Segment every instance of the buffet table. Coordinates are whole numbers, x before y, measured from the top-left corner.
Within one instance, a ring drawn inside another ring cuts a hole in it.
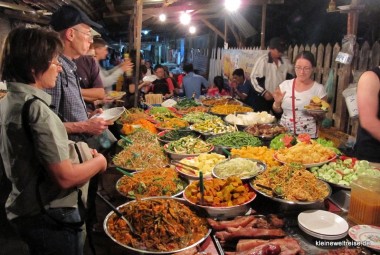
[[[203,146],[206,154],[213,150],[226,155],[231,156],[231,147],[212,145],[200,145],[198,134],[191,138],[186,137],[167,142],[166,131],[186,127],[182,120],[194,121],[194,111],[187,111],[191,118],[179,114],[180,110],[185,113],[184,109],[167,110],[162,107],[155,107],[144,112],[137,110],[130,110],[127,116],[122,117],[120,124],[124,133],[118,144],[123,150],[113,158],[113,169],[123,169],[123,171],[141,171],[152,168],[151,164],[162,166],[168,164],[168,159],[164,159],[165,155],[169,155],[172,159],[180,160],[184,158],[191,158],[200,154],[194,151],[186,151],[181,145],[191,143],[193,147]],[[289,242],[294,242],[302,249],[294,253],[289,252],[285,254],[375,254],[375,251],[364,247],[352,246],[352,239],[346,234],[338,239],[334,237],[333,242],[324,242],[325,240],[314,237],[306,233],[300,228],[297,218],[300,213],[309,210],[318,210],[329,211],[347,219],[347,204],[350,192],[344,191],[337,185],[329,189],[328,197],[323,197],[322,201],[313,203],[297,203],[293,204],[285,203],[275,199],[270,199],[259,191],[249,204],[250,210],[241,216],[259,218],[270,221],[269,217],[276,215],[284,224],[277,228],[279,232],[285,232]],[[194,122],[186,132],[198,132],[206,143],[212,141],[212,138],[232,131],[245,130],[232,123],[228,118],[222,118],[227,123],[225,127],[219,120],[215,120],[205,113],[201,118],[206,118],[201,124]],[[205,241],[190,249],[175,254],[181,255],[190,254],[234,254],[236,247],[237,240],[220,242],[219,232],[214,229]],[[159,133],[158,139],[161,144],[168,143],[159,150],[158,143],[148,143],[152,138],[133,137],[137,125],[137,130],[146,129],[153,133],[164,132]],[[177,166],[176,169],[182,177],[190,178],[190,187],[192,182],[199,182],[195,171],[182,172]],[[223,111],[228,111],[224,104],[220,107],[212,108],[211,113],[217,116],[229,115]],[[264,145],[269,146],[268,134],[264,132],[258,135],[263,141]],[[251,146],[258,146],[256,140],[251,140],[247,138],[241,138]],[[275,158],[272,154],[269,159],[273,164],[280,165],[277,153]],[[136,190],[125,190],[125,196],[138,194]],[[241,111],[250,111],[244,107],[235,104],[234,109]],[[204,111],[203,106],[192,105],[193,109]],[[335,156],[329,156],[325,163],[335,160]],[[224,214],[223,220],[230,220],[234,218]],[[233,144],[238,138],[227,138]],[[253,175],[244,185],[248,187]],[[322,165],[320,164],[309,164],[308,167]],[[339,253],[328,253],[339,249]],[[209,131],[212,126],[217,131]],[[244,153],[237,150],[232,153]],[[349,226],[356,225],[348,221]],[[135,164],[140,160],[139,167]],[[296,138],[290,136],[290,141]],[[178,197],[177,193],[170,195]],[[128,251],[128,255],[135,253]],[[168,253],[153,253],[157,254],[170,254]],[[281,128],[279,132],[285,132]],[[322,149],[317,150],[326,150],[319,145]],[[173,121],[176,117],[179,120]],[[193,172],[194,176],[188,173]],[[188,197],[184,196],[187,202]],[[257,132],[256,128],[252,132]],[[268,236],[263,239],[268,240]],[[276,136],[272,134],[272,138]],[[259,238],[263,242],[267,242]]]

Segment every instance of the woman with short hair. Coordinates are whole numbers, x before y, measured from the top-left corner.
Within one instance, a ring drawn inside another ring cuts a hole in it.
[[[63,48],[59,35],[55,32],[39,28],[19,28],[11,31],[5,41],[1,62],[1,79],[7,82],[8,93],[0,102],[0,166],[12,184],[12,189],[5,206],[7,217],[15,227],[24,241],[28,244],[31,254],[82,254],[83,250],[83,236],[78,228],[69,228],[57,222],[63,222],[68,225],[81,222],[78,206],[78,186],[85,184],[93,175],[106,170],[107,162],[103,155],[92,150],[93,158],[81,164],[72,164],[69,157],[68,138],[66,130],[60,119],[49,107],[53,99],[43,90],[55,87],[57,76],[63,70],[58,57]],[[22,110],[25,102],[33,98],[38,98],[30,106],[27,117],[29,124],[26,130],[22,119]],[[31,137],[25,131],[30,130]]]

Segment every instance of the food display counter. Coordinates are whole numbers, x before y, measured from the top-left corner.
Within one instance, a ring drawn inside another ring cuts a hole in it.
[[[181,115],[175,107],[170,108],[158,107],[144,111],[136,109],[130,110],[118,120],[120,127],[127,132],[122,133],[123,138],[119,145],[123,151],[114,156],[114,166],[130,172],[151,171],[161,167],[175,170],[179,177],[188,179],[190,192],[185,188],[183,196],[176,193],[176,199],[184,199],[185,203],[197,208],[197,213],[206,218],[211,231],[205,239],[195,246],[188,243],[178,254],[300,254],[376,254],[380,248],[380,230],[375,230],[374,234],[379,240],[374,239],[366,243],[353,242],[358,238],[348,230],[356,224],[347,219],[347,204],[350,194],[349,185],[356,177],[343,181],[343,176],[336,184],[331,172],[318,175],[324,165],[340,160],[344,161],[345,167],[342,171],[347,175],[359,170],[355,169],[356,163],[349,158],[339,158],[339,152],[327,139],[312,140],[304,135],[297,137],[284,133],[287,129],[282,129],[277,125],[273,125],[274,118],[266,118],[270,123],[255,123],[239,129],[230,117],[227,122],[224,117],[212,111],[206,114],[203,107],[212,107],[209,99],[198,113],[186,112],[184,108],[179,109],[186,113]],[[213,172],[217,165],[235,165],[222,163],[228,162],[228,158],[250,158],[262,164],[261,170],[247,178],[241,178],[242,186],[228,177],[221,177]],[[168,118],[178,118],[187,120],[190,124],[181,129],[170,124],[179,122],[167,121]],[[126,191],[126,203],[128,200],[128,194],[140,192],[149,184],[140,179],[134,191]],[[240,211],[238,215],[231,215],[231,208],[248,205],[247,209]],[[328,228],[323,220],[330,217],[337,228]],[[114,186],[120,190],[120,183],[133,181],[133,177],[122,177],[123,181]],[[226,158],[200,156],[213,153],[221,153]],[[300,220],[300,216],[315,219],[315,224]],[[240,133],[253,136],[248,138],[241,135],[235,137],[224,134]],[[223,106],[223,113],[230,114],[227,100]],[[200,134],[191,137],[181,136],[181,132]],[[170,254],[172,253],[155,250],[147,254]],[[372,166],[371,173],[376,175],[379,170]],[[227,189],[220,182],[233,183]],[[247,111],[251,118],[261,119]],[[220,117],[220,123],[216,121],[211,116]],[[236,108],[236,104],[233,100],[232,110]],[[148,120],[153,126],[143,123]],[[225,178],[217,182],[216,177]],[[249,192],[244,196],[238,192]],[[269,133],[272,125],[274,134]],[[260,124],[265,130],[258,130]],[[199,172],[203,173],[205,178],[199,176]],[[128,219],[133,220],[133,212]],[[210,182],[215,190],[211,191]],[[106,233],[109,226],[105,223]],[[177,136],[178,140],[169,140]],[[255,131],[250,133],[243,130]],[[218,210],[218,214],[211,213]],[[161,191],[167,188],[162,186]]]

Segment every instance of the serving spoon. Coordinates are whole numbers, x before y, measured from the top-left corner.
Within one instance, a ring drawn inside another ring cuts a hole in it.
[[[117,216],[125,221],[129,228],[131,233],[136,236],[141,236],[136,232],[135,228],[132,225],[127,218],[125,218],[123,214],[115,207],[105,198],[98,192],[97,191],[97,196],[101,198],[110,208]]]
[[[256,183],[255,185],[261,188],[271,191],[274,198],[275,197],[284,198],[284,195],[281,193],[277,191],[275,190],[277,189],[273,189],[264,185]]]

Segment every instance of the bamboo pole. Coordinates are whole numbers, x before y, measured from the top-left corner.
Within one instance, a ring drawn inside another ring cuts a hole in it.
[[[136,25],[135,29],[136,33],[135,34],[134,47],[136,51],[136,61],[135,66],[136,64],[134,82],[135,86],[135,90],[134,107],[137,107],[139,98],[139,92],[138,87],[140,75],[140,67],[141,59],[140,55],[141,45],[141,40],[142,20],[143,4],[143,0],[136,0]]]
[[[263,3],[262,7],[262,11],[261,28],[261,44],[260,48],[261,50],[265,50],[265,38],[266,22],[267,5],[267,3]]]

